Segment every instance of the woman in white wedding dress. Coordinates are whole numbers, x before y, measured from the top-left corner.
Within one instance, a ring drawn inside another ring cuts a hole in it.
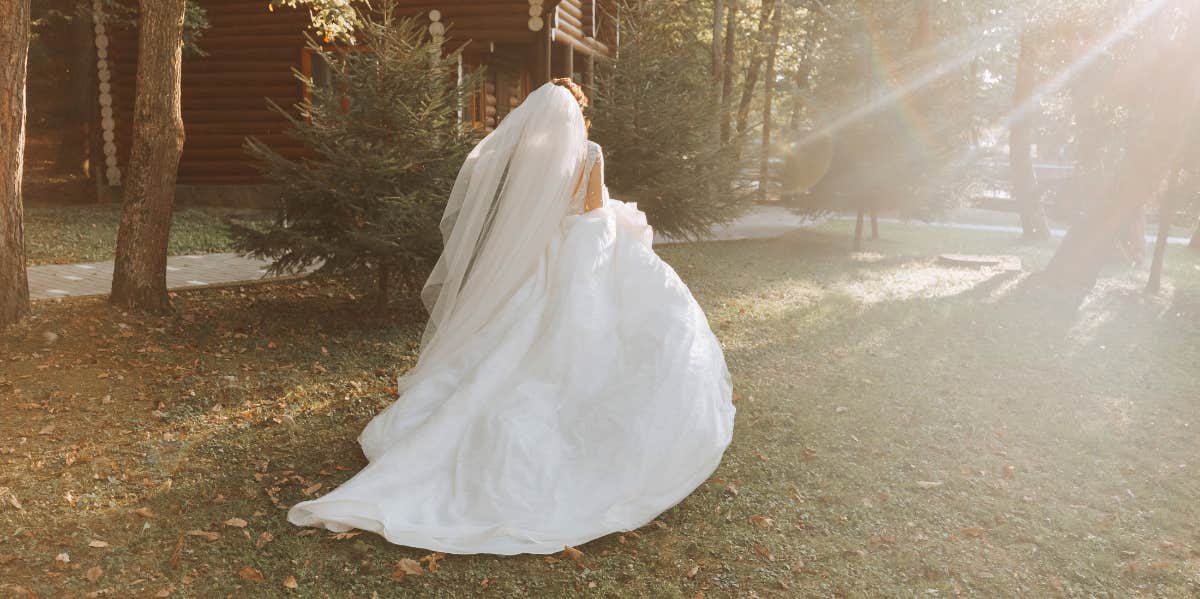
[[[587,140],[582,107],[586,101],[575,85],[559,81],[538,88],[471,152],[458,176],[441,224],[446,246],[421,295],[431,312],[417,366],[400,380],[400,398],[372,420],[358,438],[370,464],[328,495],[291,507],[289,521],[339,532],[355,528],[378,533],[392,543],[451,553],[554,553],[613,532],[637,529],[685,498],[714,471],[731,439],[734,419],[730,379],[719,343],[683,281],[651,249],[652,231],[636,206],[607,197],[600,146]]]

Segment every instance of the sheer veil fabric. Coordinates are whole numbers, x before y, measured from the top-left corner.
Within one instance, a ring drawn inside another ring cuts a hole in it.
[[[326,496],[294,505],[288,516],[291,523],[340,531],[356,528],[381,534],[392,543],[452,553],[552,553],[611,533],[641,527],[686,497],[714,471],[733,435],[732,384],[719,343],[687,287],[651,249],[652,231],[636,206],[604,196],[602,208],[580,214],[591,166],[600,160],[600,148],[587,140],[582,115],[572,95],[551,83],[536,90],[470,153],[458,177],[441,224],[446,246],[421,295],[431,313],[417,365],[399,383],[400,398],[371,420],[358,438],[369,465]]]

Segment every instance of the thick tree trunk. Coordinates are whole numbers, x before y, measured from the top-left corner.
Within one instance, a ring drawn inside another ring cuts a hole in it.
[[[736,130],[738,138],[735,144],[737,162],[741,161],[743,146],[749,124],[749,114],[755,91],[765,57],[763,50],[765,41],[772,19],[772,15],[776,5],[776,0],[762,0],[758,36],[744,80],[736,118]]]
[[[1165,254],[1175,210],[1175,200],[1180,173],[1174,168],[1169,176],[1167,188],[1160,202],[1158,218],[1159,219],[1157,237],[1149,276],[1146,289],[1147,293],[1157,293],[1161,288],[1161,279],[1165,258]]]
[[[29,311],[29,295],[24,252],[23,225],[22,183],[26,112],[26,75],[30,33],[30,0],[0,0],[0,329],[19,321]]]
[[[1072,227],[1046,269],[1048,280],[1089,289],[1095,285],[1103,265],[1112,255],[1125,227],[1141,216],[1148,199],[1158,193],[1162,183],[1173,170],[1200,105],[1195,86],[1200,83],[1200,65],[1195,58],[1200,51],[1200,8],[1188,5],[1185,25],[1171,42],[1166,35],[1160,35],[1167,45],[1146,70],[1151,85],[1144,97],[1155,103],[1146,107],[1145,125],[1131,142],[1112,190],[1103,199],[1101,204],[1088,212],[1082,221]],[[1155,36],[1179,27],[1173,13],[1163,10]]]
[[[1049,230],[1037,186],[1032,154],[1033,122],[1031,109],[1011,124],[1009,141],[1012,196],[1019,209],[1024,238],[1030,240],[1041,241],[1049,239]],[[1013,105],[1019,111],[1032,98],[1036,84],[1036,55],[1031,36],[1027,32],[1021,36]]]
[[[776,60],[782,23],[783,7],[777,4],[772,17],[770,38],[768,43],[764,82],[764,94],[762,136],[762,150],[760,156],[760,164],[758,194],[759,201],[767,199],[771,180],[770,173],[770,161],[772,154],[772,134],[774,110],[774,92],[776,85]]]
[[[121,306],[162,312],[171,309],[166,287],[166,257],[178,164],[184,141],[180,99],[182,38],[185,0],[141,0],[139,20],[139,49],[131,153],[118,238],[111,301]]]
[[[721,129],[721,142],[723,147],[730,142],[732,134],[732,105],[734,74],[734,62],[736,58],[736,43],[737,31],[736,20],[739,7],[738,0],[730,0],[727,4],[724,44],[723,71],[721,86],[721,105],[720,109]]]

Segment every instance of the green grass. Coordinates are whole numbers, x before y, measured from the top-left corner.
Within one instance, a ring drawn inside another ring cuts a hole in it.
[[[582,546],[582,562],[538,557],[447,556],[438,572],[394,582],[393,565],[429,552],[393,546],[368,533],[344,539],[291,527],[283,509],[344,480],[364,463],[353,440],[367,420],[392,398],[394,377],[413,363],[421,313],[416,303],[400,304],[386,317],[365,316],[347,287],[317,280],[178,294],[175,317],[133,318],[94,300],[37,304],[33,320],[0,339],[0,394],[7,394],[0,459],[0,592],[29,589],[44,597],[106,591],[109,596],[148,596],[168,588],[173,596],[668,597],[1194,596],[1200,592],[1200,425],[1195,381],[1200,354],[1200,254],[1172,247],[1165,291],[1157,297],[1139,291],[1144,273],[1113,271],[1085,298],[1050,289],[1029,279],[1054,246],[1015,245],[1010,236],[911,226],[884,226],[884,239],[858,255],[847,252],[849,223],[838,222],[773,240],[671,246],[661,252],[690,285],[723,343],[736,386],[738,415],[735,439],[719,470],[696,493],[635,535],[613,535]],[[942,267],[934,257],[942,252],[1019,254],[1027,271],[1003,273]],[[247,581],[237,574],[246,566],[263,573],[264,582]],[[244,529],[222,524],[234,516],[249,521]],[[212,542],[188,531],[218,532]],[[283,589],[289,575],[300,588]],[[47,347],[46,331],[60,338]]]
[[[30,265],[75,263],[111,260],[115,251],[117,231],[120,220],[120,206],[107,205],[75,206],[32,205],[25,208],[25,229],[27,258]],[[226,226],[227,218],[263,219],[262,214],[212,208],[187,208],[174,212],[168,251],[170,256],[231,251],[232,245]]]

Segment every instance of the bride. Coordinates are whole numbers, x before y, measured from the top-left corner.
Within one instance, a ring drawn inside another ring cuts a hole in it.
[[[719,343],[683,281],[651,250],[652,230],[637,207],[607,197],[600,146],[588,140],[583,112],[588,100],[573,82],[559,79],[536,90],[467,156],[440,223],[446,246],[421,294],[431,313],[416,367],[400,380],[400,398],[368,423],[358,440],[370,463],[354,477],[322,498],[296,504],[288,513],[290,523],[342,532],[355,528],[378,533],[392,543],[451,553],[554,553],[613,532],[637,529],[685,498],[714,471],[731,439],[734,417],[730,379]]]

